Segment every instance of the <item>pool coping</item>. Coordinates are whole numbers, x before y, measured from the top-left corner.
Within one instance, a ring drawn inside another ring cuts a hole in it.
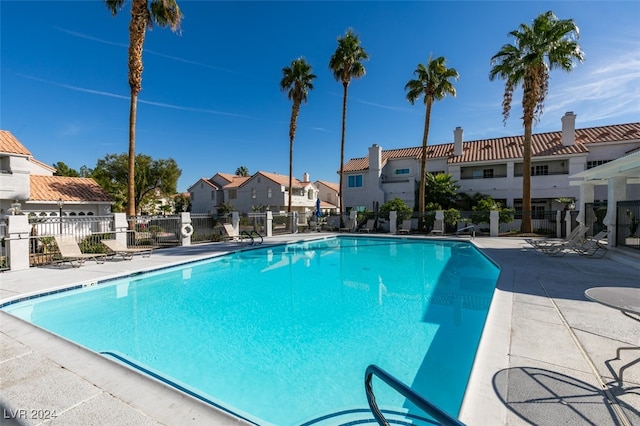
[[[101,390],[136,411],[163,424],[248,424],[219,412],[212,407],[110,360],[0,311],[1,332],[26,348],[26,352],[37,354]],[[487,239],[476,239],[471,242],[501,268],[499,280],[487,318],[459,415],[460,420],[470,425],[509,424],[509,409],[495,395],[496,391],[506,392],[506,389],[497,390],[492,387],[491,382],[496,372],[506,369],[510,364],[510,348],[512,333],[514,296],[512,275],[517,266],[494,261],[487,253]],[[166,268],[207,259],[241,249],[237,244],[225,249],[221,246],[214,256],[209,254],[192,257],[186,263],[183,259],[164,263]],[[274,244],[329,238],[339,234],[292,236],[270,241]],[[98,281],[111,280],[130,275],[126,273],[106,274]],[[135,271],[146,272],[158,269],[154,267],[144,268],[141,261]],[[4,305],[8,300],[26,296],[23,294],[0,299]],[[424,238],[404,235],[400,238]],[[451,238],[456,241],[470,241],[465,239]],[[3,401],[3,408],[5,403],[11,406],[12,401]],[[393,238],[390,234],[380,237]],[[452,239],[440,237],[436,239]]]

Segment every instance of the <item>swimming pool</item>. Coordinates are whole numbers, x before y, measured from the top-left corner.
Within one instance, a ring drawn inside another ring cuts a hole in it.
[[[98,352],[107,352],[145,368],[259,424],[318,424],[313,420],[368,407],[363,385],[364,370],[368,364],[377,364],[456,417],[458,412],[499,270],[469,243],[387,238],[341,237],[245,251],[204,261],[5,306],[4,310]],[[377,401],[382,407],[425,416],[384,385],[375,385]]]

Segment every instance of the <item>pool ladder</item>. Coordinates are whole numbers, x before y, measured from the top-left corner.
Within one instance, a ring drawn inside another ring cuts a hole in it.
[[[416,393],[410,388],[388,373],[377,366],[372,364],[368,366],[365,372],[365,389],[369,406],[377,422],[382,426],[387,426],[390,424],[379,409],[375,399],[371,382],[374,375],[375,375],[430,416],[440,424],[446,426],[466,426],[462,422],[450,416],[445,412]]]
[[[241,236],[245,236],[250,239],[249,245],[260,244],[264,243],[263,236],[260,234],[255,230],[251,230],[250,232],[246,231],[242,231],[240,234]],[[258,243],[255,238],[254,240],[254,235],[258,238],[261,240]]]

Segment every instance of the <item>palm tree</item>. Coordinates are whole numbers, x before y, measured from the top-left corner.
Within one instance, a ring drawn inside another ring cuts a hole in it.
[[[179,30],[179,26],[182,19],[182,14],[175,0],[131,0],[131,18],[129,26],[128,75],[130,90],[129,137],[128,170],[128,181],[127,214],[132,217],[136,214],[135,195],[135,134],[138,96],[141,89],[142,72],[143,68],[142,55],[146,31],[155,24],[163,27],[169,27],[175,32]],[[115,16],[123,7],[125,0],[104,0],[109,11]]]
[[[360,44],[359,38],[350,27],[346,32],[344,36],[338,38],[338,47],[330,59],[329,67],[333,74],[336,81],[342,82],[343,88],[342,123],[340,161],[339,194],[340,211],[342,212],[344,208],[343,186],[345,137],[348,88],[352,78],[359,78],[365,75],[366,71],[362,61],[368,60],[369,56]],[[341,227],[344,226],[342,214],[341,216]]]
[[[249,176],[249,171],[247,167],[245,166],[241,166],[236,169],[235,174],[236,176],[247,177]]]
[[[292,108],[290,120],[289,131],[290,148],[289,157],[289,185],[288,212],[292,212],[293,178],[293,147],[297,124],[297,120],[302,102],[307,102],[307,96],[309,91],[313,89],[313,80],[317,77],[310,72],[312,68],[302,57],[292,61],[290,66],[282,68],[283,77],[279,84],[282,92],[287,94],[288,99],[292,101]]]
[[[532,233],[531,209],[531,150],[532,128],[534,119],[538,120],[543,111],[544,102],[548,92],[550,70],[558,68],[568,72],[574,68],[576,59],[579,63],[585,59],[577,40],[579,36],[579,29],[573,20],[559,20],[551,10],[540,15],[533,21],[533,25],[521,24],[518,29],[509,33],[514,39],[514,44],[505,44],[491,59],[492,68],[489,77],[492,82],[497,76],[505,80],[505,88],[502,105],[505,125],[509,116],[514,90],[522,84],[523,92],[522,100],[524,133],[523,160],[522,220],[521,233]]]
[[[426,107],[425,120],[422,142],[422,151],[419,194],[418,201],[418,208],[420,215],[421,229],[424,222],[426,179],[427,144],[430,122],[431,110],[434,102],[442,99],[448,94],[456,97],[456,91],[451,80],[458,80],[459,76],[457,71],[453,68],[447,68],[445,63],[446,59],[442,56],[435,59],[430,55],[426,64],[419,64],[413,74],[418,78],[409,81],[405,86],[407,100],[413,105],[418,98],[422,97]]]

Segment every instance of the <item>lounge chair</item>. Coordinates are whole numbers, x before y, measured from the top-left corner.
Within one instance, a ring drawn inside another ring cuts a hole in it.
[[[240,234],[235,231],[234,227],[230,224],[227,223],[223,225],[226,235],[222,238],[226,241],[228,241],[243,242],[244,237],[245,238],[250,239],[252,238],[247,234]]]
[[[359,232],[364,232],[368,233],[374,231],[375,221],[374,219],[368,219],[365,226],[359,229]]]
[[[107,255],[103,253],[82,253],[81,249],[73,236],[65,235],[56,235],[54,238],[60,253],[62,263],[67,262],[73,267],[80,267],[87,260],[94,260],[98,263],[104,263],[106,259]]]
[[[592,257],[603,257],[607,253],[608,247],[600,241],[607,237],[607,231],[602,231],[592,237],[587,237],[581,242],[571,246],[570,248],[574,251],[583,256]]]
[[[116,255],[121,255],[124,260],[131,260],[136,253],[140,254],[144,257],[148,257],[152,254],[153,248],[148,248],[134,247],[130,248],[120,243],[116,240],[101,240],[102,245],[103,244]]]
[[[583,226],[581,224],[579,231],[575,233],[573,231],[565,241],[553,242],[545,244],[541,244],[536,247],[535,248],[545,254],[555,256],[563,256],[570,251],[573,250],[583,244],[585,239],[584,234],[588,231],[589,227]]]
[[[412,223],[411,219],[407,219],[409,220],[403,220],[401,227],[397,230],[397,233],[400,234],[409,234],[411,230],[411,227]]]
[[[540,240],[526,239],[524,240],[536,249],[540,249],[549,248],[563,244],[576,238],[581,238],[586,233],[589,228],[584,225],[580,224],[570,232],[564,240]]]
[[[442,235],[444,232],[444,224],[442,219],[435,219],[433,228],[430,232],[429,234],[432,235]]]
[[[345,223],[345,227],[343,227],[339,228],[339,232],[352,232],[355,227],[356,223],[356,220],[354,219],[348,219]]]

